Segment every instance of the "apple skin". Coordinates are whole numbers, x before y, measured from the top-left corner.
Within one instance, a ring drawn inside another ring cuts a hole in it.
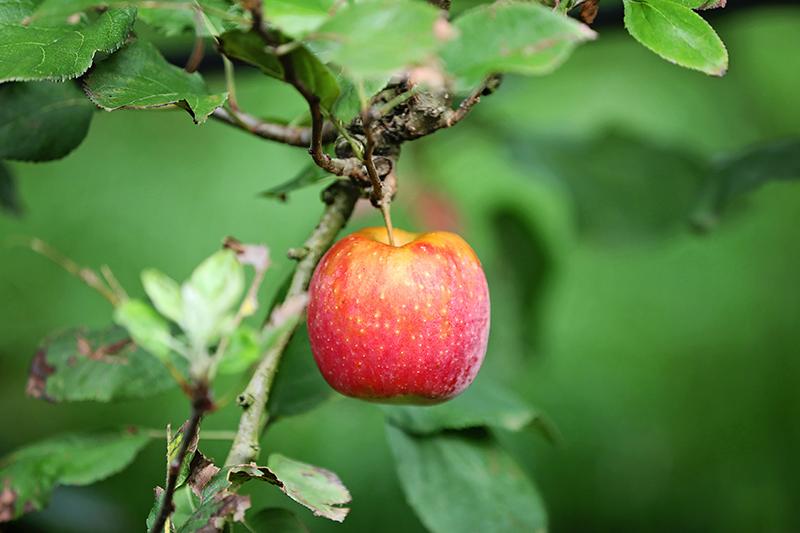
[[[383,403],[429,404],[442,402],[459,394],[474,380],[485,356],[490,322],[489,289],[480,262],[472,248],[458,235],[447,232],[416,234],[394,229],[397,246],[389,246],[386,228],[366,228],[341,239],[321,259],[310,282],[307,321],[312,352],[323,377],[337,391],[347,396]]]

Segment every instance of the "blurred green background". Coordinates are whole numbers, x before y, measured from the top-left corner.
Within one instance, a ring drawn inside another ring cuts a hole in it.
[[[555,447],[530,434],[505,438],[536,482],[547,505],[552,531],[800,531],[800,285],[800,187],[771,183],[750,196],[707,235],[692,234],[687,223],[710,162],[759,142],[800,135],[800,8],[788,6],[750,9],[716,16],[715,25],[730,49],[731,69],[724,79],[713,79],[666,64],[619,31],[604,29],[599,41],[583,47],[554,76],[532,79],[511,78],[462,125],[406,147],[400,170],[401,190],[395,209],[396,225],[410,229],[456,228],[474,246],[485,265],[492,294],[492,334],[484,371],[541,408],[560,430],[561,440]],[[319,189],[300,191],[283,204],[257,197],[257,193],[294,175],[307,161],[303,151],[260,141],[216,123],[195,127],[182,112],[98,112],[84,145],[55,164],[13,164],[28,212],[21,218],[0,217],[0,456],[22,444],[63,431],[135,424],[158,429],[185,420],[188,405],[178,393],[122,404],[47,404],[24,396],[28,366],[38,342],[51,331],[74,325],[104,325],[111,319],[107,303],[75,279],[25,248],[6,245],[19,236],[40,237],[83,265],[108,264],[132,294],[142,294],[137,273],[153,265],[181,280],[228,235],[271,246],[275,263],[266,280],[265,299],[292,266],[282,253],[301,242],[317,219]],[[269,430],[263,447],[335,470],[354,494],[351,514],[342,526],[321,520],[298,508],[311,531],[422,531],[422,527],[405,502],[384,437],[381,412],[372,405],[337,397],[310,413],[281,421]],[[24,531],[139,531],[152,503],[152,487],[163,482],[163,448],[153,443],[127,471],[93,487],[58,489],[49,508],[12,527]],[[240,89],[245,109],[292,118],[303,104],[287,89],[254,73],[243,75]],[[233,429],[239,416],[236,406],[229,406],[207,419],[207,429]],[[293,505],[265,486],[252,489],[256,504]],[[350,228],[380,222],[366,207],[359,210]],[[213,441],[204,448],[221,459],[228,444]],[[217,394],[239,387],[231,382],[222,384]]]

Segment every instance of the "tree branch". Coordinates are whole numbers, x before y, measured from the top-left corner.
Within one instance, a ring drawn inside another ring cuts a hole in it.
[[[176,458],[168,466],[167,481],[160,509],[155,521],[149,533],[162,533],[169,517],[174,510],[173,500],[181,467],[186,459],[188,450],[198,433],[202,418],[212,407],[208,394],[208,387],[204,384],[198,384],[193,392],[192,405],[192,412],[184,433]]]
[[[306,86],[296,72],[292,53],[276,53],[277,58],[282,67],[284,80],[295,88],[307,102],[311,116],[311,136],[309,146],[309,152],[316,165],[333,175],[347,176],[363,182],[369,177],[358,159],[351,160],[333,158],[323,150],[323,137],[324,119],[319,96]],[[262,2],[254,2],[248,7],[253,19],[253,28],[265,44],[273,49],[277,49],[282,44],[276,36],[269,32],[264,22],[262,6]]]
[[[240,419],[238,430],[225,464],[228,465],[245,464],[256,460],[260,452],[260,438],[268,419],[268,413],[266,409],[272,383],[283,352],[296,329],[292,327],[282,333],[272,346],[263,356],[246,388],[239,397],[239,402],[244,411]],[[360,193],[354,185],[347,182],[339,181],[324,191],[323,196],[326,206],[319,223],[303,245],[307,252],[298,263],[291,280],[284,302],[305,292],[317,264],[349,219]]]
[[[480,101],[482,96],[488,95],[495,91],[501,82],[501,76],[496,75],[489,76],[465,98],[455,110],[450,110],[444,114],[441,127],[448,128],[453,126],[465,118],[470,112]]]
[[[299,147],[309,147],[311,140],[311,129],[306,127],[300,127],[283,125],[267,122],[241,111],[234,111],[223,108],[218,108],[212,113],[211,117],[223,123],[236,127],[265,139]],[[336,131],[332,124],[326,122],[322,129],[322,136],[323,142],[330,142],[335,139]]]

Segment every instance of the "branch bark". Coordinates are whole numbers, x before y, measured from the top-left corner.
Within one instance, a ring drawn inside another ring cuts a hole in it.
[[[224,108],[218,108],[212,113],[211,117],[221,122],[238,128],[265,139],[293,146],[308,147],[311,142],[311,129],[306,127],[289,126],[267,122],[241,111],[231,111]],[[336,129],[329,123],[324,123],[322,130],[322,142],[332,142],[336,136]]]
[[[260,452],[260,438],[268,420],[267,404],[272,383],[280,361],[281,356],[296,328],[291,328],[281,334],[274,344],[263,356],[244,392],[239,397],[239,402],[244,411],[240,419],[238,430],[225,464],[229,465],[244,464],[257,460]],[[323,194],[326,207],[318,224],[304,244],[304,248],[307,252],[298,263],[292,278],[284,302],[305,292],[318,262],[333,242],[350,217],[360,192],[353,184],[340,181],[328,188]]]
[[[173,498],[177,485],[177,481],[182,465],[186,459],[188,450],[197,435],[203,416],[213,407],[208,395],[208,387],[204,384],[198,384],[195,388],[192,399],[192,412],[189,420],[176,458],[169,464],[168,469],[167,481],[160,509],[155,521],[148,533],[160,533],[164,531],[166,522],[174,510]]]

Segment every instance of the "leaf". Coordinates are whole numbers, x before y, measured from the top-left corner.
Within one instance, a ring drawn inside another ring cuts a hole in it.
[[[30,82],[0,84],[0,159],[11,159],[25,161],[47,161],[64,157],[80,144],[86,136],[95,108],[76,84],[69,82],[60,83],[52,82]]]
[[[177,323],[181,322],[183,305],[180,292],[181,290],[177,282],[165,274],[155,269],[148,269],[142,272],[141,277],[142,284],[148,296],[158,311],[164,316]]]
[[[88,70],[96,53],[101,52],[111,53],[122,46],[133,26],[136,10],[133,8],[109,9],[92,22],[71,27],[48,27],[0,22],[0,32],[3,36],[3,44],[0,48],[0,82],[17,81],[50,80],[61,81],[79,76]]]
[[[0,209],[13,216],[20,216],[22,213],[22,206],[19,198],[16,181],[15,177],[7,165],[0,161]]]
[[[252,531],[263,532],[288,533],[309,533],[309,531],[305,526],[291,511],[281,508],[266,508],[260,510],[256,513],[248,518],[247,522]]]
[[[713,171],[708,179],[699,204],[692,217],[692,223],[699,230],[707,231],[714,227],[723,213],[740,197],[751,192],[772,181],[787,181],[800,180],[800,139],[789,139],[752,148],[721,161]]]
[[[275,55],[267,50],[260,36],[253,31],[237,31],[224,32],[219,38],[220,51],[229,58],[236,59],[252,65],[260,69],[266,75],[285,81],[284,70],[282,66]],[[335,76],[316,56],[303,46],[298,46],[286,53],[291,59],[295,73],[301,82],[316,95],[320,98],[322,106],[329,110],[339,96],[339,87]],[[281,42],[289,42],[284,36],[278,36]]]
[[[273,454],[269,456],[267,469],[279,480],[281,490],[293,500],[311,510],[315,516],[321,516],[337,522],[343,522],[350,509],[341,506],[351,501],[350,493],[335,474],[328,470],[291,459],[279,454]]]
[[[114,310],[114,321],[126,329],[136,344],[164,362],[168,362],[171,347],[175,341],[171,336],[168,324],[155,311],[152,307],[139,300],[130,299],[125,301]]]
[[[180,509],[182,512],[171,517],[172,526],[169,530],[181,533],[209,532],[221,531],[227,521],[241,522],[244,518],[244,513],[251,505],[249,496],[241,496],[231,491],[232,483],[229,478],[229,469],[217,467],[199,451],[195,451],[190,463],[186,481],[189,492],[188,496],[197,508],[191,509]],[[155,487],[155,501],[147,520],[147,529],[151,529],[163,500],[164,488]]]
[[[253,364],[259,360],[261,353],[260,335],[255,329],[249,326],[243,325],[231,334],[230,342],[218,367],[218,371],[222,374],[237,374],[245,371]]]
[[[147,24],[166,36],[173,36],[185,33],[196,33],[200,35],[218,35],[245,22],[244,16],[239,5],[233,5],[225,0],[199,0],[191,2],[184,0],[162,0],[139,7],[139,18]],[[203,24],[198,24],[196,8],[199,8],[205,20]]]
[[[270,265],[270,256],[268,246],[257,244],[245,244],[232,237],[227,237],[224,242],[224,247],[233,251],[236,255],[237,259],[243,266],[247,265],[252,267],[255,272],[255,276],[250,288],[246,295],[246,299],[241,306],[240,311],[243,317],[248,317],[253,315],[257,311],[259,306],[257,294],[260,283],[266,271]]]
[[[167,62],[152,43],[137,40],[95,67],[84,79],[84,86],[89,97],[94,103],[108,111],[124,108],[144,109],[162,107],[175,104],[189,112],[196,123],[203,123],[214,110],[224,104],[227,98],[227,93],[209,93],[201,76],[197,73],[189,73]]]
[[[449,430],[457,430],[488,427],[496,427],[512,431],[518,431],[532,424],[540,418],[540,414],[512,393],[481,378],[468,388],[464,393],[452,400],[438,405],[427,407],[403,406],[380,406],[390,423],[410,433],[423,435]]]
[[[326,172],[313,163],[309,163],[304,166],[302,170],[291,179],[260,193],[262,197],[277,199],[282,201],[286,201],[289,193],[303,188],[321,183],[332,177],[332,175]]]
[[[340,95],[331,110],[331,114],[344,124],[348,124],[357,116],[362,112],[362,102],[357,85],[342,72],[337,77],[340,88]],[[390,76],[385,76],[372,79],[363,80],[362,84],[364,96],[367,97],[376,93],[382,89],[390,82]]]
[[[318,29],[320,25],[328,19],[336,8],[335,0],[307,0],[300,2],[293,0],[264,0],[265,15],[269,22],[285,34],[297,39],[304,37],[309,33]]]
[[[686,221],[696,203],[707,168],[707,162],[688,152],[647,142],[628,132],[611,130],[585,142],[570,143],[561,141],[536,144],[524,142],[511,148],[525,165],[541,165],[561,182],[572,197],[577,225],[583,238],[608,245],[645,243],[685,231]]]
[[[447,25],[446,21],[439,21],[440,13],[438,9],[424,2],[413,0],[377,0],[370,2],[347,3],[340,8],[306,40],[324,62],[332,62],[344,68],[350,76],[358,79],[381,78],[409,66],[422,63],[433,56],[445,40],[438,36],[435,27],[437,23]]]
[[[39,0],[2,0],[0,3],[0,23],[16,23],[20,22],[32,13]]]
[[[176,384],[163,364],[154,356],[135,345],[123,329],[116,325],[102,330],[88,331],[82,328],[71,329],[53,336],[46,340],[37,351],[32,362],[26,391],[29,396],[54,402],[75,401],[95,401],[104,402],[149,397],[173,388]]]
[[[508,2],[479,6],[468,11],[454,21],[459,37],[447,43],[442,52],[447,71],[457,77],[457,85],[461,90],[475,86],[487,75],[506,72],[530,75],[547,74],[559,66],[579,43],[595,38],[596,34],[587,26],[536,3]]]
[[[701,71],[711,75],[720,76],[724,75],[728,66],[728,53],[722,41],[710,25],[694,11],[670,0],[624,0],[624,19],[627,30],[636,40],[666,60],[684,67]]]
[[[386,425],[387,435],[403,490],[409,503],[427,529],[434,533],[450,533],[456,531],[484,531],[516,533],[521,531],[546,532],[547,520],[543,504],[536,488],[507,452],[500,448],[490,435],[449,432],[428,436],[412,436],[391,425]]]
[[[678,4],[691,9],[707,9],[722,8],[726,6],[727,0],[669,0]]]
[[[332,390],[319,372],[311,352],[306,325],[304,321],[297,329],[287,346],[281,359],[279,370],[275,377],[267,406],[269,414],[271,420],[287,416],[295,416],[311,410],[332,397]]]
[[[129,465],[150,440],[146,435],[130,431],[120,431],[96,435],[78,434],[60,436],[21,448],[0,460],[0,522],[9,521],[26,513],[42,509],[46,505],[53,490],[59,485],[84,486],[104,479],[120,471]]]
[[[205,348],[219,335],[228,331],[233,306],[238,303],[244,290],[244,270],[232,250],[221,250],[204,260],[193,272],[190,278],[181,288],[183,307],[181,326],[195,347]]]
[[[241,298],[244,288],[244,272],[241,264],[238,260],[236,253],[231,250],[224,249],[217,252],[204,260],[193,272],[187,284],[199,293],[216,311],[223,312],[230,310]]]
[[[195,455],[200,437],[199,431],[197,431],[188,446],[176,480],[176,487],[180,487],[185,483],[189,476],[192,459]],[[188,420],[181,425],[178,430],[167,443],[166,454],[166,463],[168,466],[177,461],[181,446],[185,439],[186,430],[189,424]]]

